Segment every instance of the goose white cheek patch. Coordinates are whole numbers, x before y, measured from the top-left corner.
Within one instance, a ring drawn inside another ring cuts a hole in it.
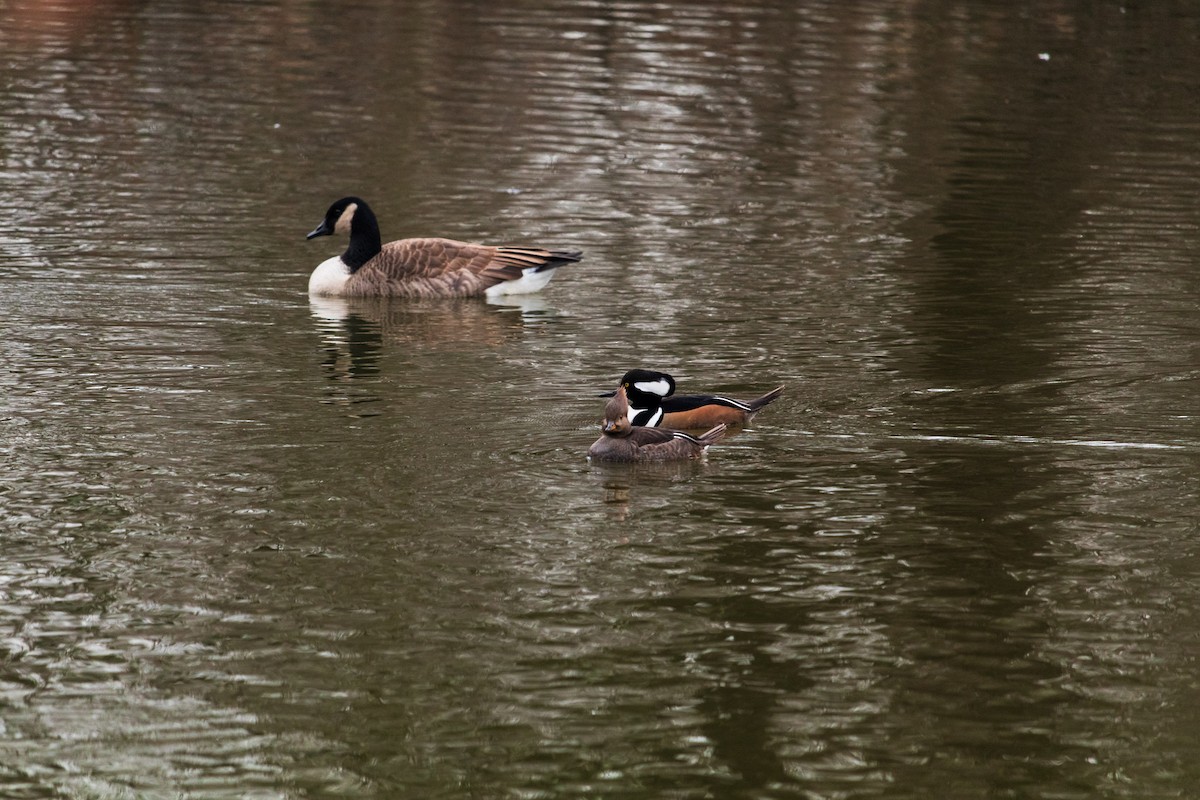
[[[351,203],[344,210],[335,224],[335,232],[342,235],[347,235],[350,233],[352,220],[357,209],[357,204]]]

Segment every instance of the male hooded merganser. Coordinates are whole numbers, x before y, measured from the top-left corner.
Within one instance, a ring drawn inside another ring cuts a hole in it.
[[[309,295],[353,297],[410,297],[414,298],[488,296],[537,292],[546,285],[558,267],[581,260],[582,252],[525,247],[495,246],[468,243],[441,238],[410,238],[382,244],[377,219],[367,204],[357,197],[344,197],[330,206],[321,224],[307,235],[306,239],[335,234],[349,234],[349,246],[343,254],[324,261],[312,273],[309,283]]]
[[[780,396],[785,387],[781,385],[753,401],[742,401],[718,395],[688,395],[674,396],[676,385],[672,375],[650,370],[636,369],[628,372],[621,378],[620,386],[626,392],[631,424],[637,426],[661,426],[692,430],[703,429],[722,423],[729,425],[744,425],[749,423],[757,412]]]
[[[698,437],[665,428],[633,427],[629,419],[629,409],[625,389],[620,387],[606,406],[601,437],[589,448],[588,455],[593,461],[628,462],[666,461],[699,458],[710,445],[720,440],[725,435],[726,425],[720,423]]]

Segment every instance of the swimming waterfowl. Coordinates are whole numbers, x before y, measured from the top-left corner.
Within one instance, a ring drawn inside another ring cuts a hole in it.
[[[351,297],[406,297],[419,298],[442,297],[494,296],[537,292],[547,284],[557,268],[581,260],[581,251],[553,250],[531,247],[482,245],[441,238],[409,238],[382,244],[376,215],[361,198],[350,196],[338,200],[329,207],[321,224],[307,235],[307,239],[336,234],[349,234],[349,245],[344,253],[322,262],[311,275],[308,288],[309,295]]]
[[[699,458],[709,446],[724,437],[726,424],[718,424],[700,436],[693,436],[684,432],[664,428],[636,427],[630,423],[628,403],[624,386],[620,387],[606,406],[601,437],[589,448],[588,455],[591,460],[614,462],[658,462]]]
[[[673,395],[677,384],[670,374],[650,370],[636,369],[628,372],[621,378],[620,385],[626,392],[631,424],[635,426],[664,427],[692,430],[704,429],[722,423],[732,426],[748,424],[761,409],[778,398],[786,386],[780,386],[753,400],[743,401],[719,395]]]

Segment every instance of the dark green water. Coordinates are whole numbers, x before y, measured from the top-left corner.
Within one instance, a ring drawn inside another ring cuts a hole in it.
[[[1189,798],[1200,784],[1197,660],[1200,610],[1200,11],[1192,3],[1118,4],[470,2],[0,2],[0,796],[16,798]],[[303,240],[333,199],[351,192],[371,201],[388,239],[420,234],[584,249],[587,258],[524,303],[309,303],[306,276],[338,243]],[[642,470],[588,465],[605,389],[633,365],[672,371],[683,389],[751,396],[785,382],[786,396],[701,463]]]

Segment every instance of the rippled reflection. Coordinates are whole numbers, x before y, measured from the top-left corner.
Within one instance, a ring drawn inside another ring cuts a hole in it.
[[[503,346],[518,337],[526,327],[553,317],[553,313],[544,298],[536,296],[519,300],[427,302],[398,303],[379,299],[309,298],[311,312],[324,345],[325,356],[322,365],[330,380],[330,403],[355,407],[354,417],[370,416],[376,413],[358,407],[381,400],[377,383],[381,374],[380,361],[385,348],[402,354],[414,350],[483,352]]]

